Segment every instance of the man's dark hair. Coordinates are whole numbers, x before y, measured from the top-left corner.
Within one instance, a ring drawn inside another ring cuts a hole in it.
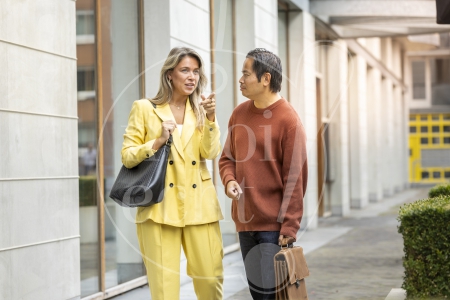
[[[270,88],[270,92],[276,93],[281,90],[282,76],[282,68],[281,61],[279,57],[273,53],[263,48],[257,48],[247,53],[247,58],[253,58],[253,70],[256,74],[259,83],[261,81],[261,77],[266,73],[271,73]]]

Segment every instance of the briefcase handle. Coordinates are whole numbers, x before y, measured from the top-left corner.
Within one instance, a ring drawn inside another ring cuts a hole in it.
[[[289,244],[281,245],[280,246],[282,250],[283,248],[284,245],[285,247],[284,248],[287,248],[285,249],[289,248],[293,248],[294,246],[294,244],[292,243]]]

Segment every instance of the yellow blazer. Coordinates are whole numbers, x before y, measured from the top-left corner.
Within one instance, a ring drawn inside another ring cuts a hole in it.
[[[218,156],[221,150],[220,143],[220,132],[217,122],[211,122],[207,119],[202,133],[196,127],[196,117],[189,101],[187,101],[181,138],[177,128],[173,133],[173,143],[171,148],[165,181],[165,192],[163,201],[150,207],[139,207],[136,216],[136,223],[141,223],[149,219],[155,222],[180,227],[215,222],[223,218],[215,189],[212,182],[210,173],[207,168],[205,159],[212,159]],[[134,167],[145,159],[153,155],[156,151],[152,149],[154,142],[161,134],[161,122],[175,119],[168,104],[158,105],[155,109],[148,99],[134,101],[130,114],[121,152],[123,164],[128,168]]]

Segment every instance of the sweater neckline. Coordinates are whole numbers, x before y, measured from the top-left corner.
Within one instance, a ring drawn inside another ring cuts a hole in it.
[[[286,101],[285,99],[281,97],[281,98],[269,106],[265,108],[257,108],[254,104],[254,100],[250,100],[250,109],[253,113],[260,114],[264,114],[267,110],[271,110],[270,111],[274,109],[281,104]]]

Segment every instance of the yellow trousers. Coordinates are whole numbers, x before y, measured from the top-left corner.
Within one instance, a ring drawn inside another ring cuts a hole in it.
[[[148,280],[152,299],[157,300],[171,300],[180,299],[180,258],[182,246],[187,259],[187,274],[193,279],[194,289],[199,300],[221,300],[223,296],[223,251],[222,238],[218,222],[199,225],[193,225],[182,227],[177,227],[156,223],[148,219],[145,223],[137,223],[137,232],[141,253],[146,267]]]

